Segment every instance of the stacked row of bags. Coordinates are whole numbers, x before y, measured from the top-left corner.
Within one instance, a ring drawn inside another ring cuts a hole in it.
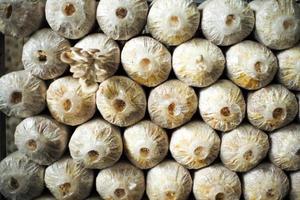
[[[243,0],[209,0],[198,6],[190,0],[155,0],[150,4],[144,0],[48,0],[0,0],[0,29],[4,34],[19,37],[31,36],[23,49],[22,61],[25,69],[7,74],[0,78],[0,110],[9,116],[25,118],[16,128],[15,141],[18,151],[6,157],[0,164],[0,192],[8,199],[20,200],[35,199],[66,199],[75,200],[88,199],[95,187],[98,194],[94,199],[119,200],[183,200],[187,199],[208,200],[236,200],[242,198],[247,200],[300,199],[300,125],[295,121],[299,112],[300,80],[300,48],[297,44],[300,38],[300,7],[295,0],[255,0],[249,4]],[[103,33],[95,33],[95,25],[96,18]],[[52,195],[40,196],[46,186]],[[245,40],[251,33],[257,41]],[[44,14],[50,29],[43,25]]]

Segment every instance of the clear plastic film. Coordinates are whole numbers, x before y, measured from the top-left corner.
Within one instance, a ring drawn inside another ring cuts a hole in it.
[[[202,168],[211,164],[217,157],[219,153],[220,147],[220,139],[216,132],[209,126],[202,122],[194,121],[181,127],[174,132],[173,132],[170,143],[170,150],[172,155],[177,162],[181,164],[185,167],[189,169],[197,169]]]
[[[244,98],[240,89],[230,81],[226,80],[220,80],[212,85],[200,91],[199,96],[199,105],[200,113],[204,121],[213,128],[217,130],[224,131],[224,132],[229,131],[237,127],[241,123],[245,116],[246,104]]]
[[[143,172],[137,168],[130,164],[124,162],[120,162],[109,168],[107,168],[99,172],[96,181],[96,187],[97,191],[103,199],[120,200],[118,199],[131,200],[141,200],[143,196],[145,189],[145,180]]]
[[[150,121],[142,121],[130,127],[125,130],[123,138],[124,142],[125,153],[129,160],[136,166],[141,169],[148,169],[153,167],[162,161],[166,156],[168,152],[168,148],[169,144],[168,137],[165,130],[164,130],[155,124]]]
[[[209,199],[235,200],[239,200],[242,192],[241,188],[241,184],[238,175],[234,172],[231,171],[225,167],[219,164],[216,164],[196,171],[194,177],[193,190],[196,200]]]
[[[45,116],[35,116],[27,118],[20,123],[16,128],[15,135],[15,143],[19,151],[25,154],[32,160],[37,163],[41,165],[50,165],[61,157],[65,151],[68,142],[69,136],[68,129],[54,120],[49,117]]]
[[[260,163],[266,156],[268,152],[269,148],[269,142],[268,135],[262,131],[248,124],[243,124],[232,131],[223,134],[220,155],[222,161],[226,167],[233,171],[241,172],[245,172],[251,169]]]
[[[146,23],[147,19],[148,9],[148,5],[146,0],[101,0],[98,6],[97,11],[97,20],[100,27],[103,32],[111,38],[115,40],[127,40],[139,34],[142,30]]]
[[[192,179],[189,171],[175,161],[164,161],[164,162],[149,170],[147,176],[147,181],[146,192],[149,199],[154,200],[170,200],[174,199],[187,200],[192,189]]]
[[[172,68],[171,64],[172,60],[171,55],[167,48],[162,44],[156,40],[150,37],[141,36],[141,37],[134,38],[127,42],[124,47],[122,51],[122,64],[127,74],[134,80],[140,84],[150,87],[153,87],[158,85],[165,81],[168,77]]]
[[[300,171],[295,171],[297,172],[293,172],[289,174],[290,182],[291,184],[291,188],[289,198],[291,200],[299,200],[300,198]]]
[[[23,154],[16,152],[9,155],[4,159],[0,163],[0,190],[1,194],[3,194],[5,198],[13,200],[29,200],[34,198],[38,196],[43,192],[44,186],[44,174],[45,168],[31,161],[28,157]]]
[[[123,146],[120,130],[116,127],[110,124],[103,120],[95,119],[79,126],[72,135],[69,145],[70,153],[74,160],[79,162],[83,164],[85,168],[96,169],[100,169],[105,168],[111,166],[117,162],[120,158],[122,154]]]
[[[195,3],[191,0],[154,0],[148,15],[147,28],[153,37],[158,40],[168,45],[178,45],[192,38],[196,32],[198,28],[200,21],[200,13]]]
[[[41,80],[33,76],[29,72],[23,71],[17,71],[9,73],[5,75],[0,78],[0,83],[1,87],[0,94],[0,110],[9,116],[19,117],[20,118],[24,118],[38,114],[44,110],[46,102],[45,103],[46,95],[46,84]]]

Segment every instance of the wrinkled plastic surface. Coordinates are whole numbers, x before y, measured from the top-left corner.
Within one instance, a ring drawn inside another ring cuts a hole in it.
[[[15,135],[15,143],[19,151],[25,154],[32,160],[37,163],[41,165],[50,165],[61,157],[65,151],[68,142],[69,136],[67,128],[54,120],[48,117],[44,116],[35,116],[27,118],[20,123],[16,128]]]
[[[0,83],[1,87],[0,94],[0,110],[9,116],[19,117],[20,118],[24,118],[38,114],[44,110],[46,102],[45,103],[46,95],[46,84],[41,80],[33,76],[29,72],[23,71],[17,71],[9,73],[5,75],[0,78]]]
[[[299,200],[300,198],[300,171],[298,171],[296,172],[290,173],[289,177],[290,179],[291,187],[290,194],[289,196],[290,200]]]
[[[122,51],[122,64],[127,74],[134,80],[140,84],[150,87],[153,87],[158,85],[165,81],[168,77],[172,68],[171,64],[172,60],[171,55],[167,48],[162,44],[156,40],[150,37],[141,36],[141,37],[134,38],[127,42],[124,47]]]
[[[94,119],[76,128],[75,132],[72,135],[69,145],[70,153],[74,160],[84,164],[83,165],[87,168],[94,169],[100,169],[105,168],[111,166],[119,160],[122,154],[123,146],[120,130],[116,127],[110,124],[103,120],[98,119]]]
[[[126,129],[124,133],[124,143],[125,153],[129,160],[136,166],[141,169],[148,169],[153,167],[162,161],[166,156],[168,152],[169,143],[168,138],[166,131],[161,128],[152,122],[150,121],[142,121]]]

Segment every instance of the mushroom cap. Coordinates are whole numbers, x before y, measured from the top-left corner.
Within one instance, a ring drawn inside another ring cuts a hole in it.
[[[300,171],[295,171],[297,172],[293,172],[289,174],[290,181],[291,187],[290,194],[289,196],[290,200],[298,200],[300,197]]]

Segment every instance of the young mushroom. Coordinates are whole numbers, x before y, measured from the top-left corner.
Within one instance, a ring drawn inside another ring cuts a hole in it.
[[[226,54],[227,68],[227,74],[228,78],[232,80],[236,84],[241,87],[248,90],[256,90],[266,86],[272,81],[277,71],[278,67],[277,60],[272,51],[263,45],[252,41],[247,40],[239,43],[233,46],[228,50]]]
[[[69,41],[64,38],[51,30],[52,29],[44,29],[40,30],[30,37],[29,41],[26,42],[23,48],[22,61],[25,69],[35,76],[44,80],[53,79],[58,77],[62,75],[65,71],[68,65],[63,63],[60,59],[61,53],[70,47]]]
[[[300,37],[300,5],[294,0],[254,0],[249,4],[251,8],[255,11],[256,16],[255,29],[255,35],[258,40],[265,45],[272,49],[279,50],[289,48],[295,45],[299,41]]]
[[[289,174],[289,176],[291,187],[289,198],[291,200],[299,200],[300,198],[300,171],[295,171],[297,172],[293,172]]]
[[[97,191],[103,199],[110,199],[119,200],[124,199],[137,200],[141,200],[143,196],[145,189],[145,180],[143,172],[139,169],[130,164],[122,162],[114,165],[114,166],[101,170],[98,175],[96,179],[96,187]]]
[[[128,128],[124,131],[124,135],[123,137],[125,153],[129,160],[137,167],[141,169],[147,169],[151,168],[155,166],[163,160],[166,156],[168,152],[168,148],[169,144],[168,137],[165,130],[150,121],[145,120],[138,123]]]
[[[32,161],[25,155],[19,152],[16,152],[9,155],[0,162],[0,192],[6,199],[25,200],[30,200],[41,195],[44,189],[44,167],[37,164]]]
[[[227,133],[224,133],[222,137],[222,142],[221,146],[220,157],[224,165],[229,169],[233,171],[242,172],[246,172],[253,168],[261,162],[266,156],[268,152],[269,148],[269,142],[268,135],[262,131],[248,124],[244,124]]]
[[[70,76],[66,76],[68,77],[63,77],[58,79],[51,83],[47,91],[47,100],[48,108],[53,118],[60,122],[71,126],[75,126],[83,123],[87,121],[92,118],[96,110],[95,93],[87,93],[83,91],[78,81]]]
[[[296,124],[292,124],[288,126],[287,126],[276,131],[270,134],[271,148],[269,152],[269,157],[272,163],[273,163],[280,168],[284,170],[291,171],[300,170],[300,125]]]
[[[154,0],[148,15],[147,27],[152,36],[159,41],[168,45],[178,45],[192,38],[196,32],[198,28],[200,21],[200,13],[195,3],[191,0]]]
[[[85,168],[94,169],[100,169],[112,166],[115,163],[120,159],[123,149],[123,145],[120,130],[116,127],[103,120],[95,119],[77,127],[70,140],[69,145],[70,154],[74,160],[83,164]]]
[[[197,109],[197,96],[194,90],[186,84],[178,80],[170,80],[158,86],[151,91],[149,96],[148,103],[148,109],[150,116],[151,120],[158,125],[164,128],[172,129],[178,127],[182,125],[191,119]]]
[[[249,35],[252,31],[254,26],[255,20],[254,13],[251,9],[248,4],[245,0],[210,0],[203,3],[199,6],[199,9],[202,10],[202,18],[201,28],[203,33],[206,38],[216,44],[216,45],[227,46],[237,43],[241,41]]]
[[[280,128],[288,124],[293,121],[297,114],[298,110],[298,103],[295,95],[283,86],[278,84],[273,84],[254,92],[249,94],[247,101],[247,112],[248,118],[251,124],[252,124],[258,128],[267,131],[272,131],[276,129]]]
[[[45,173],[45,182],[46,186],[52,194],[56,199],[65,200],[72,200],[74,199],[83,200],[88,197],[92,189],[93,185],[94,178],[94,174],[92,170],[86,169],[79,163],[75,162],[72,158],[66,157],[58,161],[47,167]]]
[[[230,81],[226,80],[220,80],[211,86],[200,91],[199,96],[199,105],[200,113],[204,121],[213,128],[220,131],[226,132],[231,130],[237,127],[242,121],[245,115],[246,105],[244,98],[240,89]]]
[[[279,200],[283,199],[288,194],[289,188],[289,182],[288,178],[284,172],[279,168],[272,164],[268,163],[263,163],[258,166],[250,171],[242,175],[243,189],[243,195],[245,200],[251,200],[255,199],[270,200],[278,199]]]
[[[194,175],[193,192],[196,200],[208,199],[221,200],[239,200],[242,192],[241,188],[241,184],[238,175],[234,172],[231,171],[225,167],[219,164],[216,164],[196,171]]]
[[[167,48],[162,44],[156,40],[150,37],[140,36],[132,39],[126,43],[123,49],[121,58],[124,69],[128,75],[130,77],[137,82],[148,87],[153,87],[158,85],[165,81],[168,77],[172,68],[171,64],[172,60],[171,55]]]
[[[208,86],[217,81],[223,72],[225,65],[225,58],[220,48],[215,45],[209,41],[204,39],[200,39],[196,38],[184,43],[179,46],[174,50],[173,57],[173,69],[177,77],[182,81],[186,83],[191,86],[198,87],[204,87]]]
[[[111,38],[115,40],[127,40],[137,35],[141,32],[144,27],[146,23],[148,11],[148,5],[146,0],[100,0],[97,10],[97,20],[100,27],[103,32]]]
[[[300,45],[294,47],[281,52],[277,55],[279,66],[278,74],[277,75],[279,82],[289,89],[291,90],[300,91]]]
[[[45,10],[46,14],[46,18],[49,25],[53,30],[62,36],[69,39],[78,39],[83,37],[89,33],[93,26],[95,22],[96,10],[96,0],[89,0],[85,1],[81,0],[47,0]]]
[[[0,110],[8,116],[12,116],[20,118],[24,118],[38,114],[44,110],[46,103],[46,84],[41,80],[31,75],[29,72],[23,70],[19,71],[11,72],[5,75],[0,78],[0,83],[1,87],[0,94]]]
[[[43,21],[45,16],[45,6],[46,0],[30,0],[32,1],[26,0],[0,0],[0,30],[3,34],[15,37],[23,38],[28,36],[34,32],[39,28]]]
[[[66,149],[69,137],[69,133],[66,127],[58,123],[54,120],[48,117],[44,116],[35,116],[27,118],[20,123],[16,128],[14,137],[16,146],[20,152],[25,154],[32,160],[37,163],[41,165],[49,165],[58,160],[62,156]]]
[[[219,153],[220,147],[220,139],[216,132],[209,126],[203,122],[193,121],[181,127],[172,133],[170,144],[170,150],[172,155],[176,161],[185,167],[189,169],[197,169],[202,168],[211,164],[217,157]]]
[[[124,127],[132,125],[138,122],[144,117],[147,103],[145,94],[141,86],[140,86],[135,82],[128,78],[123,76],[114,76],[101,83],[97,92],[97,100],[96,98],[97,107],[104,119],[113,124],[119,126]]]
[[[160,164],[149,170],[147,175],[146,190],[147,196],[152,200],[187,200],[192,189],[192,179],[189,171],[175,161],[165,161]]]

